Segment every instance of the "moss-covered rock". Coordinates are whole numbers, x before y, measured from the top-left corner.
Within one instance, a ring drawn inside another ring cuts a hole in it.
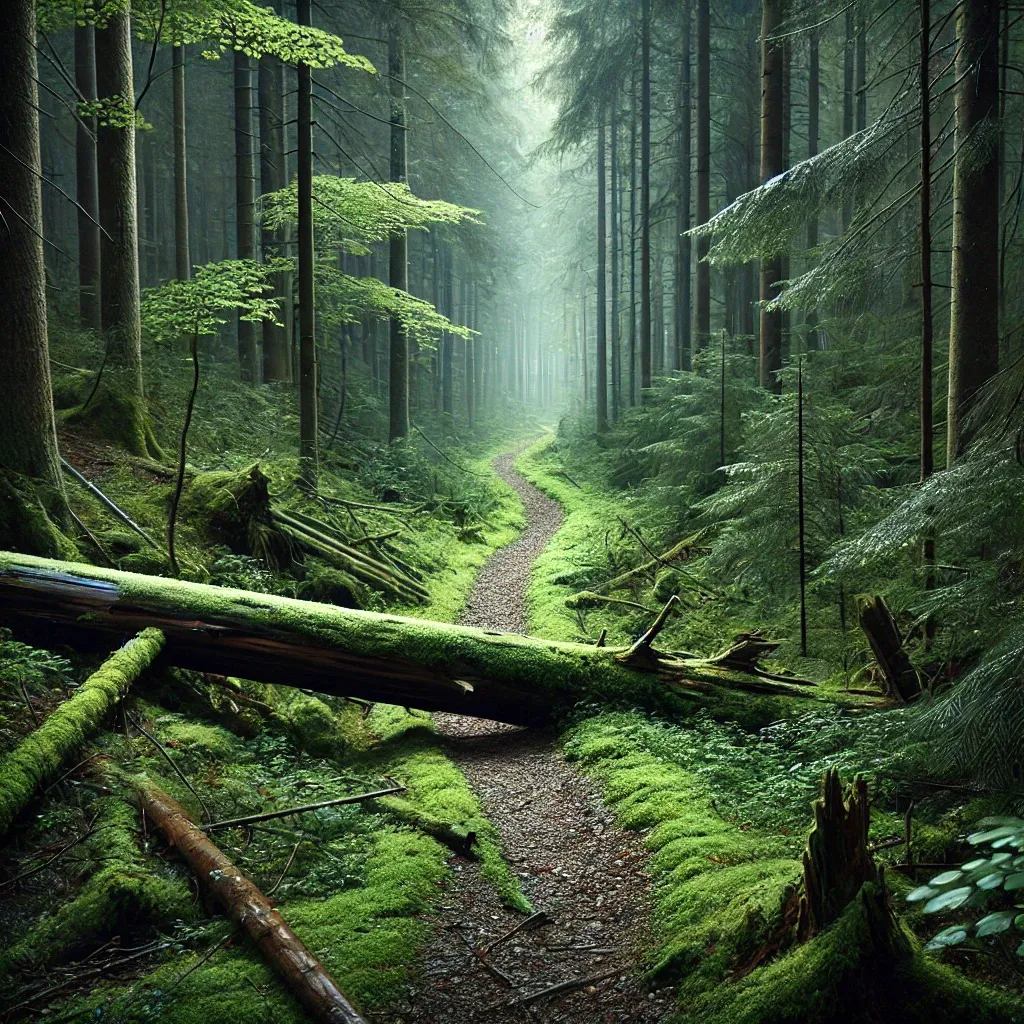
[[[350,575],[340,570],[320,565],[315,565],[310,568],[300,586],[298,594],[302,599],[332,604],[349,608],[365,608],[368,602],[367,589]]]

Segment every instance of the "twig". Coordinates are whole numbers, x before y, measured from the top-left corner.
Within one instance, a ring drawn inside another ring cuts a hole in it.
[[[624,658],[626,662],[651,650],[654,641],[665,626],[672,611],[680,602],[678,595],[673,594],[666,603],[650,627],[629,649]]]
[[[73,510],[68,505],[67,510],[72,520],[75,524],[86,536],[110,568],[116,568],[116,563],[98,539],[90,529]]]
[[[183,783],[196,798],[200,804],[207,819],[211,818],[212,816],[204,800],[177,766],[164,747],[156,738],[145,729],[135,717],[125,713],[133,726],[155,746]]]
[[[591,976],[563,981],[547,987],[537,992],[523,996],[514,1001],[512,1005],[519,1005],[526,1006],[544,999],[549,998],[587,986],[607,979],[620,973],[621,968],[616,968]]]
[[[119,507],[98,488],[65,459],[61,457],[60,461],[63,468],[105,506],[122,522],[141,537],[156,550],[163,552],[158,543],[154,540]]]
[[[203,957],[191,966],[184,972],[169,986],[168,991],[172,991],[174,989],[192,973],[211,959],[214,954],[222,947],[234,936],[235,932],[231,932],[224,936],[212,947],[203,955]]]
[[[201,826],[203,832],[207,832],[216,829],[242,826],[329,807],[360,802],[404,791],[406,787],[401,784],[390,788],[361,794],[357,794],[309,804],[292,807],[274,811],[211,823]]]
[[[97,829],[92,828],[91,822],[85,832],[67,843],[44,862],[36,866],[0,883],[0,888],[10,886],[42,871],[73,847],[98,832],[114,826],[102,826]]]
[[[487,960],[485,951],[481,951],[474,947],[468,938],[467,939],[457,927],[453,929],[458,937],[466,946],[480,964],[491,973],[508,988],[515,988],[519,986],[505,973]]]
[[[546,911],[540,910],[530,915],[483,948],[481,952],[484,956],[488,955],[495,947],[504,942],[522,930],[532,930],[554,922]]]
[[[300,837],[295,843],[280,875],[274,884],[265,894],[268,898],[278,889],[285,877],[293,862],[299,847],[304,837]]]
[[[453,460],[446,454],[424,433],[420,427],[413,425],[413,427],[443,459],[461,471],[470,475],[483,478],[489,476],[489,474],[480,473],[461,465]]]
[[[602,628],[602,629],[596,642],[595,647],[602,648],[606,646],[607,635],[608,631],[607,628]]]

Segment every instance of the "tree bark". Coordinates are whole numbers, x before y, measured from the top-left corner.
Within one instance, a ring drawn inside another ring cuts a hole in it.
[[[606,173],[607,169],[605,112],[602,104],[599,115],[597,146],[597,245],[596,306],[596,430],[599,435],[608,429],[607,333],[607,258]]]
[[[692,35],[691,30],[692,13],[690,0],[684,0],[682,7],[682,39],[679,84],[680,121],[678,131],[676,232],[677,236],[675,285],[676,369],[690,371],[692,363],[692,241],[688,234],[691,224],[692,99],[691,64]]]
[[[112,412],[100,424],[110,435],[123,442],[134,454],[147,455],[147,433],[142,370],[135,140],[133,71],[130,16],[126,13],[112,13],[105,28],[96,30],[97,91],[99,99],[110,104],[115,116],[97,130],[98,185],[101,233],[101,323],[107,338],[107,363],[104,376],[104,394],[97,393],[94,406],[101,409],[105,401]]]
[[[407,182],[407,148],[405,76],[405,50],[398,23],[392,20],[388,33],[388,56],[391,127],[390,132],[390,181]],[[389,386],[389,440],[393,442],[407,436],[410,427],[409,408],[409,343],[407,332],[396,317],[390,321]],[[403,231],[392,237],[390,243],[389,279],[391,287],[408,290],[408,234]]]
[[[441,340],[441,386],[442,412],[448,416],[450,420],[454,418],[454,397],[453,358],[454,336],[450,331],[444,331]],[[454,322],[456,314],[454,265],[454,254],[450,245],[443,242],[439,250],[442,254],[444,271],[443,278],[444,305],[443,310],[449,321]]]
[[[221,905],[233,922],[242,928],[299,1001],[311,1020],[331,1024],[365,1024],[364,1020],[339,989],[320,960],[314,956],[258,887],[192,822],[184,808],[151,782],[141,782],[135,787],[139,803],[147,818],[186,861],[205,892]]]
[[[239,260],[254,260],[256,256],[255,233],[255,178],[253,112],[252,65],[250,57],[237,49],[234,54],[234,126],[235,160],[236,234],[236,255]],[[240,379],[247,383],[256,383],[256,323],[244,320],[239,314],[237,322],[238,355]]]
[[[314,273],[315,266],[312,197],[313,152],[312,127],[312,81],[310,66],[300,62],[297,68],[298,86],[297,109],[298,131],[297,135],[298,253],[299,355],[300,481],[307,490],[315,491],[318,484],[318,399],[315,324]],[[296,10],[298,24],[311,26],[311,0],[297,0]]]
[[[101,239],[99,223],[99,207],[96,142],[96,117],[76,120],[76,198],[80,208],[77,215],[78,235],[79,309],[82,322],[97,332],[101,329],[100,310],[100,257]],[[74,35],[76,87],[84,100],[95,100],[97,95],[96,73],[95,30],[93,26],[76,26]]]
[[[808,97],[808,158],[813,158],[818,154],[820,138],[820,47],[818,31],[813,29],[809,38]],[[817,324],[817,311],[812,309],[807,312],[806,321],[806,347],[810,350],[819,348]],[[816,211],[808,221],[807,232],[807,247],[810,252],[817,248],[819,236],[819,221]]]
[[[258,89],[260,144],[260,192],[265,195],[284,189],[286,182],[284,151],[283,66],[280,60],[273,56],[262,56],[259,61],[258,76]],[[262,321],[262,372],[264,382],[284,382],[290,379],[290,366],[287,331],[284,325],[288,319],[288,284],[284,274],[273,277],[273,293],[282,297],[281,325],[269,320]],[[261,240],[264,260],[282,254],[284,240],[284,229],[271,230],[263,226]]]
[[[697,178],[696,223],[703,226],[710,217],[710,0],[697,0]],[[699,349],[708,345],[710,330],[711,285],[710,266],[706,259],[710,243],[708,236],[703,235],[697,239],[696,294],[696,344]]]
[[[35,6],[32,0],[13,0],[0,40],[0,210],[3,222],[4,252],[0,262],[0,304],[4,318],[0,339],[0,361],[4,368],[4,396],[0,406],[0,467],[9,472],[35,478],[41,485],[39,496],[52,513],[63,516],[64,492],[58,453],[52,400],[48,343],[45,269],[43,247],[41,181],[38,109]]]
[[[529,725],[548,722],[556,706],[581,700],[621,699],[625,693],[636,705],[678,709],[680,700],[715,706],[731,691],[805,698],[814,694],[806,683],[759,670],[755,659],[776,646],[748,639],[716,658],[704,659],[654,650],[650,638],[627,649],[569,644],[306,602],[9,553],[0,553],[0,621],[56,641],[109,648],[110,639],[152,625],[167,636],[165,660],[171,665],[408,706]]]
[[[784,47],[782,42],[773,38],[781,26],[784,9],[783,0],[763,0],[762,19],[761,160],[760,174],[762,185],[784,171]],[[763,388],[778,393],[782,390],[777,373],[782,364],[782,313],[769,311],[762,305],[760,316],[760,383]],[[762,304],[778,296],[776,284],[782,277],[782,259],[778,257],[761,262],[760,297]]]
[[[175,228],[175,272],[178,280],[188,280],[191,276],[187,180],[187,167],[185,89],[186,82],[185,67],[185,51],[183,46],[174,46],[172,61],[174,192]]]
[[[23,739],[0,763],[0,835],[6,832],[13,820],[41,787],[55,779],[63,766],[89,736],[96,730],[142,672],[152,664],[164,646],[164,637],[158,629],[145,629],[108,658],[92,675],[33,732]]]
[[[919,78],[921,130],[920,145],[921,189],[920,204],[921,323],[920,418],[920,479],[923,484],[932,474],[934,467],[933,385],[933,345],[934,335],[932,301],[932,249],[931,204],[932,193],[931,150],[930,43],[931,24],[930,0],[921,0]]]
[[[629,404],[634,407],[638,402],[637,387],[638,340],[637,321],[636,254],[637,188],[637,113],[635,72],[631,85],[630,150],[630,215],[629,230],[630,262],[630,301],[629,372],[628,376],[629,396]]]
[[[611,109],[610,128],[610,229],[610,367],[609,379],[611,400],[611,421],[618,422],[620,415],[620,312],[619,305],[620,289],[619,236],[620,214],[619,150],[618,141],[619,128],[618,105],[618,93],[616,89]]]
[[[651,217],[650,202],[651,166],[651,0],[642,0],[641,48],[642,52],[641,75],[641,238],[640,384],[641,394],[651,386],[651,315]]]
[[[949,466],[962,454],[967,442],[966,416],[977,390],[996,374],[998,367],[999,193],[998,120],[999,0],[964,0],[958,16],[956,66],[956,116],[953,197],[953,226],[947,427],[947,459]]]

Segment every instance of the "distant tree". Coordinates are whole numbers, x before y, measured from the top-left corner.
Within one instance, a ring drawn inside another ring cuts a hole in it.
[[[79,309],[82,322],[96,331],[101,329],[100,310],[100,261],[101,239],[100,233],[96,143],[96,117],[83,114],[76,119],[76,197],[78,212]],[[93,25],[76,25],[74,32],[75,70],[75,86],[84,101],[92,102],[96,100],[96,74],[95,29]]]

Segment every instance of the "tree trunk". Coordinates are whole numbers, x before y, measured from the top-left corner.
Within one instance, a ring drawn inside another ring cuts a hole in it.
[[[629,405],[634,406],[637,402],[637,363],[638,359],[637,344],[638,340],[637,323],[636,252],[637,172],[637,120],[635,74],[631,86],[630,149],[630,211],[629,234],[630,262],[630,301],[629,372],[628,376],[629,396]]]
[[[678,130],[676,233],[677,237],[675,283],[675,326],[676,368],[685,371],[691,370],[692,338],[692,241],[688,234],[691,224],[692,97],[691,74],[691,0],[684,0],[682,7],[682,37],[679,91],[680,122]]]
[[[391,127],[390,132],[390,181],[407,182],[407,148],[405,76],[405,51],[398,24],[392,21],[388,34],[388,56]],[[396,317],[390,321],[389,391],[389,441],[395,441],[406,437],[409,431],[409,342],[406,331]],[[401,290],[408,290],[408,241],[406,232],[401,232],[390,239],[390,285]]]
[[[4,252],[0,262],[0,307],[5,318],[0,336],[0,360],[4,368],[4,397],[0,405],[0,469],[34,479],[40,483],[37,496],[55,517],[64,518],[64,490],[58,454],[52,399],[48,348],[46,286],[43,246],[38,107],[35,12],[33,0],[13,0],[0,40],[0,210],[3,222]],[[4,523],[0,530],[10,542],[19,537],[32,541],[14,503],[0,515]],[[58,553],[46,530],[40,532],[33,546],[45,553]]]
[[[818,154],[820,135],[820,53],[819,36],[817,30],[812,30],[809,39],[808,97],[808,158],[812,158]],[[806,347],[810,350],[819,348],[817,325],[817,311],[812,309],[807,312],[806,321]],[[819,233],[819,223],[816,211],[808,221],[807,232],[807,247],[811,253],[818,245]]]
[[[172,64],[174,188],[175,229],[175,272],[178,280],[188,280],[191,276],[191,266],[187,188],[186,114],[185,105],[185,52],[183,46],[174,46]]]
[[[24,738],[0,763],[0,835],[5,833],[15,818],[39,789],[56,778],[64,765],[98,727],[142,672],[150,666],[164,646],[164,635],[157,629],[145,629],[108,658],[94,673],[33,732]]]
[[[620,318],[619,299],[620,295],[619,264],[620,187],[618,162],[619,158],[618,136],[619,130],[618,105],[618,94],[617,89],[611,110],[610,133],[610,195],[611,199],[610,252],[610,284],[611,288],[610,317],[610,368],[611,416],[612,422],[618,422],[620,415]]]
[[[784,10],[783,0],[763,0],[762,25],[761,181],[765,183],[784,171],[784,47],[782,42],[773,38],[781,27]],[[763,388],[777,393],[782,390],[777,373],[782,364],[782,313],[769,311],[762,305],[760,317],[760,383]],[[778,295],[776,284],[782,277],[782,260],[778,257],[762,262],[760,296],[763,305]]]
[[[447,330],[442,333],[441,344],[441,387],[442,411],[451,422],[454,416],[454,397],[453,358],[454,336]],[[444,270],[443,277],[443,287],[444,299],[443,312],[449,320],[454,323],[456,313],[454,263],[454,254],[450,245],[443,243],[440,248]]]
[[[949,466],[961,455],[967,443],[966,415],[977,390],[996,374],[998,366],[999,193],[998,110],[999,0],[964,0],[958,16],[956,66],[956,112],[950,318],[947,457]]]
[[[97,129],[97,154],[100,221],[104,229],[101,235],[101,322],[107,337],[107,357],[103,384],[86,415],[91,414],[97,426],[110,438],[122,442],[133,454],[145,455],[149,450],[142,372],[134,105],[134,95],[130,16],[126,13],[112,13],[105,28],[96,30],[97,91],[99,99],[116,107],[116,116]]]
[[[603,104],[599,114],[597,149],[597,266],[596,289],[596,428],[598,435],[608,430],[607,330],[607,258],[606,177],[606,134],[605,115]]]
[[[0,616],[4,622],[55,641],[108,648],[111,638],[152,625],[166,634],[166,662],[177,666],[430,710],[438,710],[520,724],[548,722],[557,704],[628,697],[635,705],[679,709],[679,700],[716,706],[734,691],[806,698],[815,692],[806,684],[759,670],[756,659],[778,646],[749,636],[717,658],[703,659],[657,651],[651,646],[669,608],[641,640],[628,649],[556,642],[294,600],[9,553],[0,553]]]
[[[301,1004],[311,1020],[331,1024],[365,1024],[364,1020],[341,992],[320,961],[312,954],[266,897],[189,817],[184,808],[154,784],[144,781],[135,786],[139,803],[148,820],[160,830],[167,842],[181,854],[200,883],[202,889],[221,905],[235,925],[243,929]]]
[[[100,258],[101,238],[99,224],[99,208],[96,143],[96,117],[79,118],[76,124],[76,196],[79,207],[78,214],[79,307],[81,319],[85,325],[96,331],[101,330],[100,311]],[[75,57],[75,84],[84,101],[95,100],[97,94],[96,75],[95,30],[93,26],[76,26],[74,35]]]
[[[710,0],[697,0],[697,178],[696,223],[703,226],[710,217]],[[711,282],[710,266],[706,259],[711,241],[706,234],[697,239],[696,296],[696,342],[698,349],[708,345],[710,331]]]
[[[919,0],[921,9],[919,75],[921,130],[920,153],[921,180],[920,209],[921,317],[920,424],[920,479],[922,483],[932,475],[934,467],[933,386],[933,345],[934,335],[932,306],[931,151],[930,38],[931,29],[930,0]]]
[[[260,147],[260,193],[265,194],[279,191],[287,185],[284,155],[283,66],[278,58],[271,56],[260,57],[258,72],[258,88]],[[270,320],[263,320],[262,325],[262,372],[264,382],[284,382],[290,379],[290,365],[287,330],[283,324],[279,325]],[[264,260],[282,254],[285,239],[284,229],[270,230],[263,226],[261,240]],[[280,319],[286,323],[290,306],[286,276],[282,274],[273,277],[273,293],[283,298]]]
[[[236,238],[236,255],[239,260],[254,260],[256,256],[254,215],[255,211],[255,178],[252,79],[252,66],[250,57],[237,49],[234,54],[234,130],[235,152]],[[238,355],[240,378],[245,383],[256,383],[256,324],[238,316],[237,321]]]
[[[855,3],[851,2],[845,11],[845,21],[843,59],[843,117],[842,130],[843,138],[848,138],[854,130],[855,90],[854,86],[856,49],[855,26]],[[848,199],[844,201],[842,212],[842,226],[843,232],[848,228],[852,217],[852,202]]]
[[[640,382],[641,396],[651,385],[651,221],[650,198],[651,174],[651,0],[642,0],[642,9],[641,117],[641,258],[640,339]]]
[[[314,273],[315,265],[312,199],[313,151],[312,128],[312,81],[310,66],[300,62],[297,67],[298,86],[297,107],[298,131],[297,135],[298,249],[299,360],[300,481],[307,490],[315,491],[318,484],[318,400],[315,322]],[[311,0],[297,0],[296,10],[298,24],[311,26]]]

